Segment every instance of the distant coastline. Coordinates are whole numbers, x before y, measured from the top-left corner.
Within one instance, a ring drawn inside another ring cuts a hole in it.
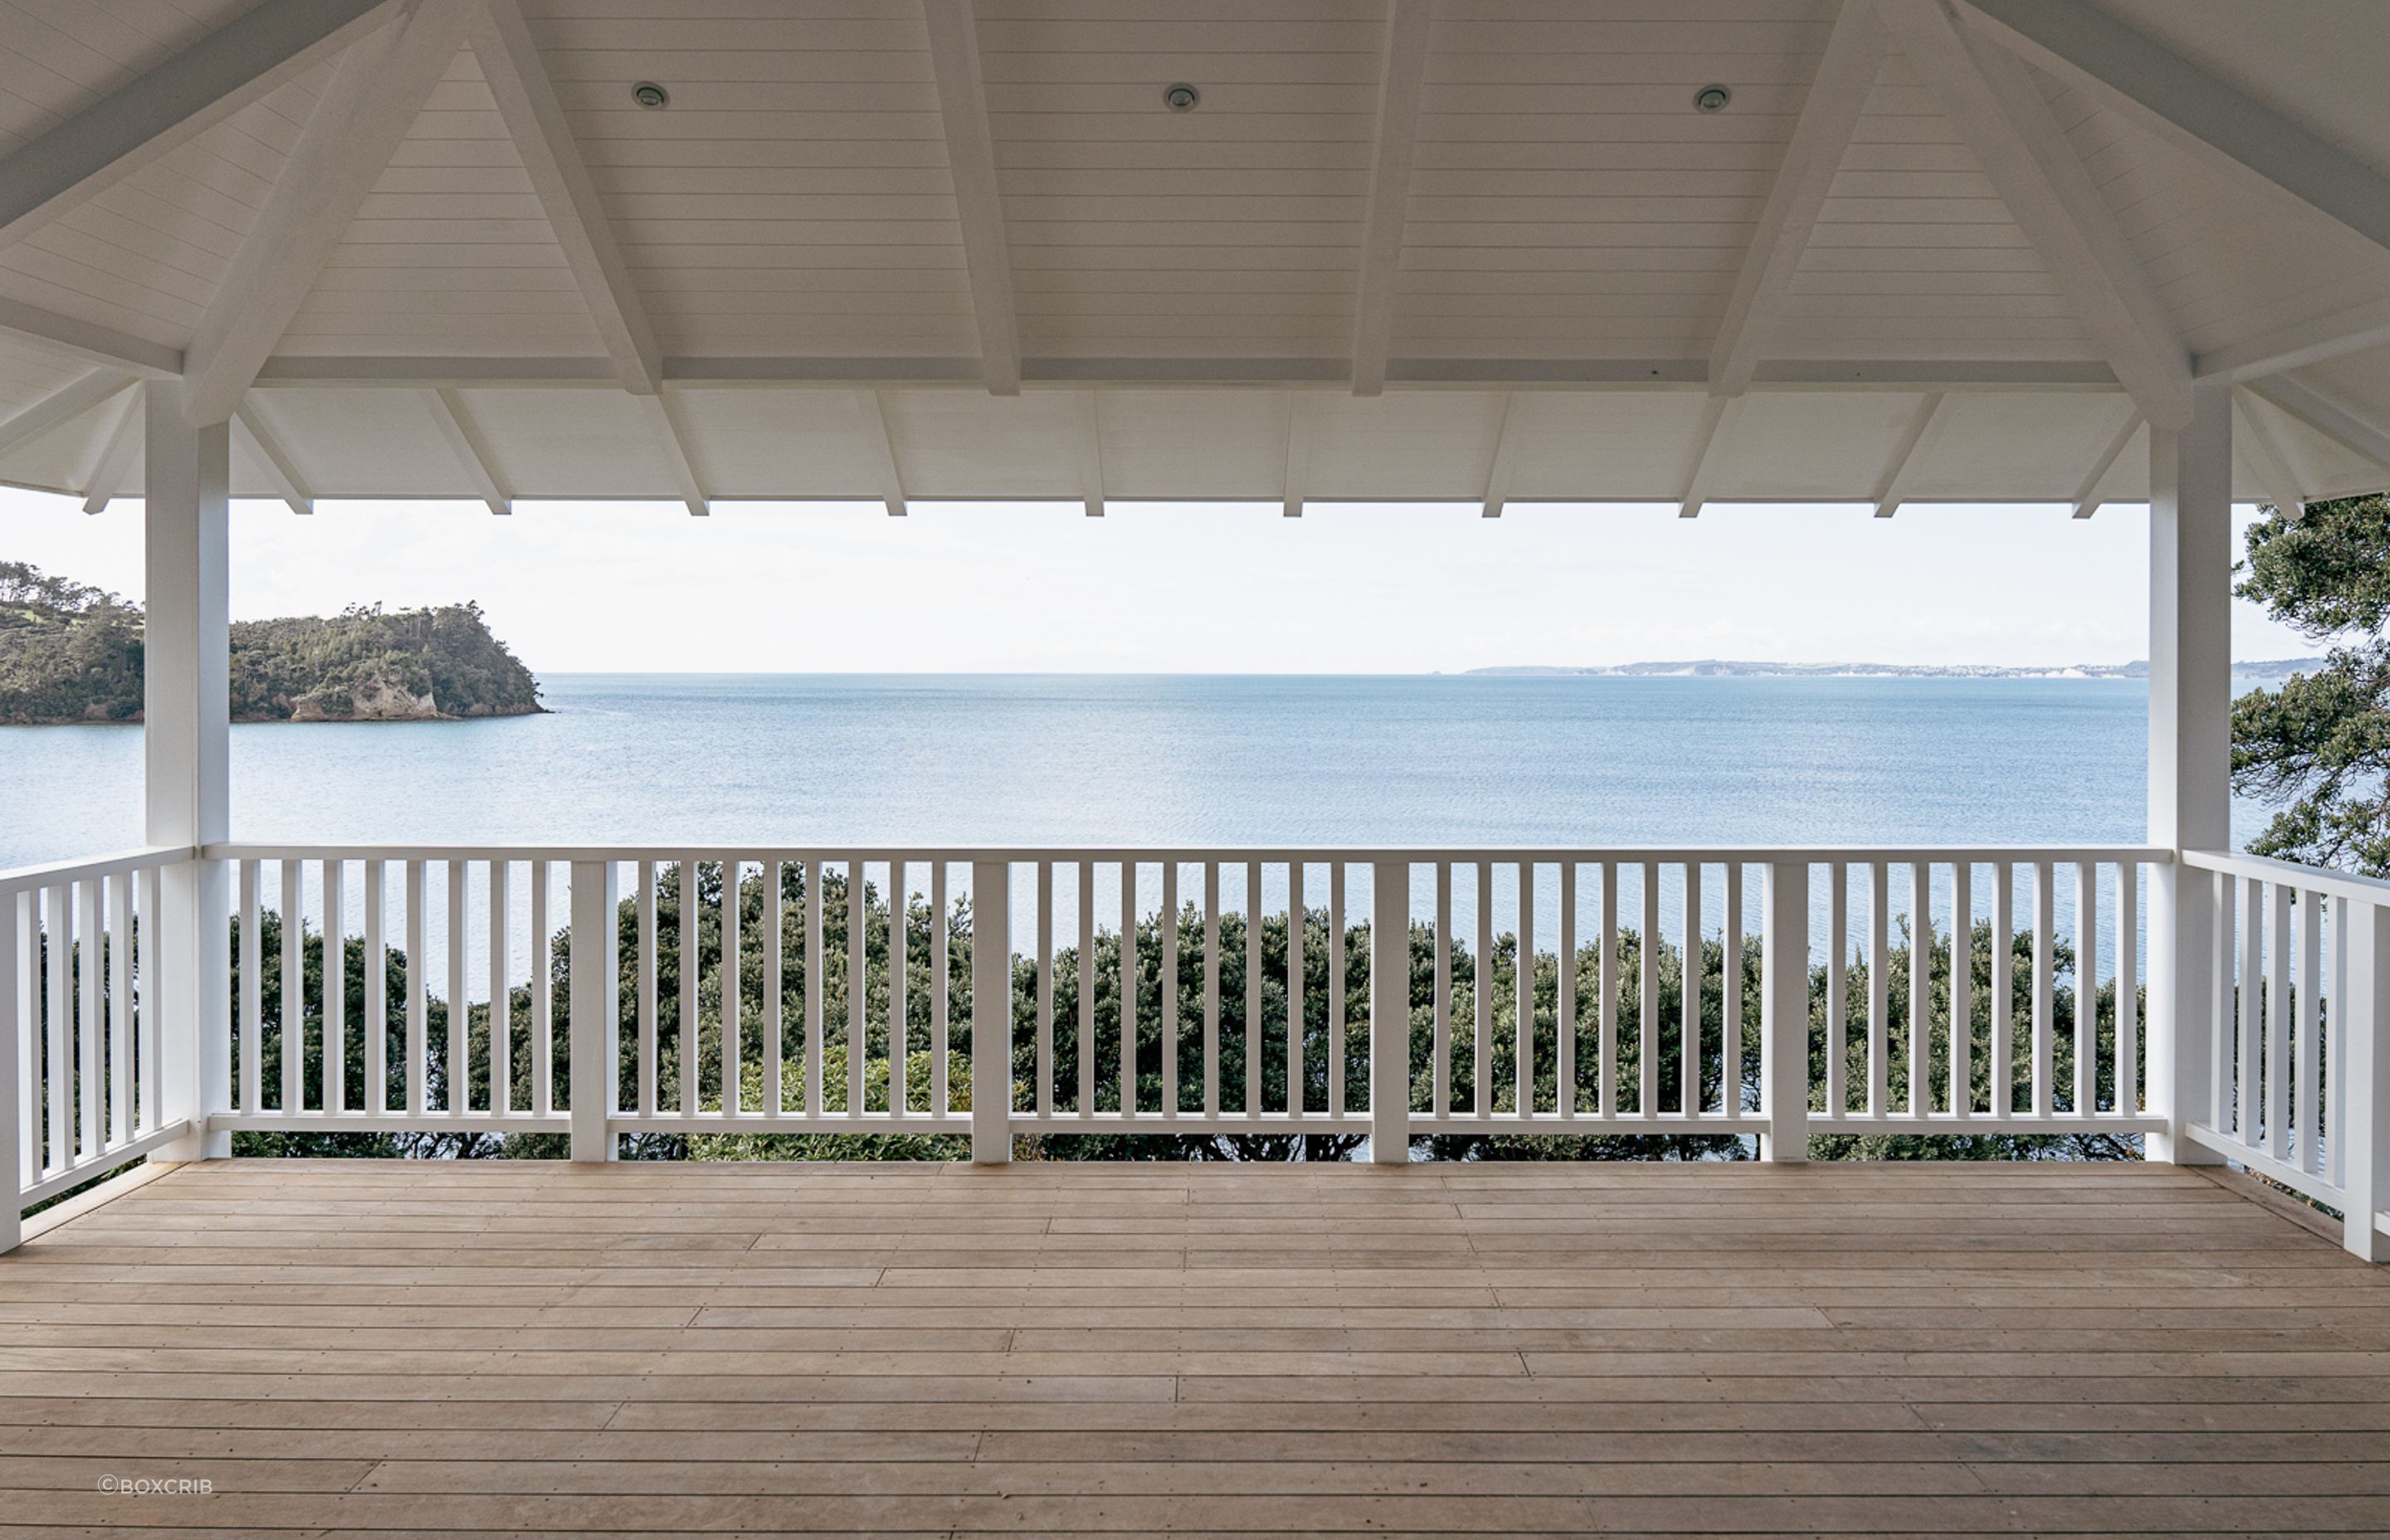
[[[1470,676],[1543,677],[1564,676],[1613,677],[1885,678],[2071,679],[2140,680],[2148,678],[2148,661],[2055,666],[2016,666],[1984,664],[1900,664],[1860,662],[1805,663],[1709,659],[1674,661],[1648,661],[1613,665],[1505,665],[1464,670]],[[2232,672],[2237,677],[2282,678],[2319,667],[2323,659],[2298,658],[2234,662]]]

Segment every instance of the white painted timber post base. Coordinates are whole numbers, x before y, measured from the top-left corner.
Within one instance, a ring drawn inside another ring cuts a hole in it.
[[[2338,1104],[2345,1108],[2347,1125],[2339,1135],[2345,1141],[2345,1246],[2351,1253],[2371,1262],[2390,1261],[2390,1245],[2380,1233],[2378,1214],[2390,1200],[2390,906],[2353,903],[2347,905],[2348,932],[2337,940],[2347,951],[2347,982],[2345,1034],[2347,1089]]]
[[[1011,1161],[1012,1044],[1011,957],[1009,941],[1009,864],[982,861],[972,866],[972,1067],[971,1157],[975,1164],[1005,1164]]]
[[[1409,863],[1382,859],[1374,864],[1371,934],[1371,995],[1369,1033],[1371,1162],[1402,1164],[1409,1161],[1409,1059],[1411,1003]]]
[[[615,1160],[619,1143],[609,1123],[619,1104],[620,992],[616,874],[612,862],[576,861],[571,865],[569,1004],[570,1158],[576,1162]]]
[[[1806,1161],[1809,1111],[1810,982],[1808,930],[1809,868],[1805,863],[1777,862],[1767,867],[1764,911],[1761,1068],[1762,1109],[1767,1126],[1759,1138],[1759,1159],[1780,1163]],[[1692,956],[1698,939],[1688,937],[1688,953]]]

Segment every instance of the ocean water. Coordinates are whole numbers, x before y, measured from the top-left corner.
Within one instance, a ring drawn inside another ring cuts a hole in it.
[[[231,731],[234,837],[254,841],[871,846],[875,844],[1520,845],[2137,842],[2144,835],[2146,688],[2139,681],[2032,680],[1305,676],[552,674],[544,682],[550,715],[436,724],[243,725]],[[0,868],[139,844],[138,728],[0,728]],[[1513,922],[1516,884],[1497,879],[1495,921]],[[1117,879],[1106,875],[1097,890],[1098,914],[1118,917]],[[1457,892],[1464,927],[1476,899],[1467,873]],[[2263,825],[2262,808],[2235,816],[2242,839]],[[1283,905],[1283,879],[1272,879],[1262,904]],[[2070,893],[2054,918],[2070,926]]]

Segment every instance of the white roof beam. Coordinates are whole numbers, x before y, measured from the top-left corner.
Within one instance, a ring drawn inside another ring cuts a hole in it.
[[[125,375],[113,369],[95,369],[0,422],[0,454],[13,448],[71,420],[127,388],[133,381]]]
[[[137,385],[124,393],[122,411],[84,481],[86,493],[82,511],[92,516],[103,512],[126,481],[134,452],[140,447],[143,430],[143,385]]]
[[[683,503],[691,517],[702,518],[710,516],[709,503],[686,448],[686,443],[666,397],[660,393],[650,396],[636,396],[632,398],[649,423],[652,439]]]
[[[1878,484],[1873,516],[1880,519],[1893,518],[1901,505],[1921,457],[1919,452],[1932,435],[1940,417],[1947,397],[1941,392],[1929,392],[1922,398]]]
[[[19,302],[0,298],[0,334],[88,363],[126,369],[148,377],[181,373],[184,358],[181,349],[149,341],[108,327],[55,313]]]
[[[495,516],[511,514],[511,497],[495,473],[492,457],[469,422],[456,391],[446,389],[423,389],[418,392],[425,408],[456,460],[475,484],[475,494]]]
[[[1095,519],[1105,515],[1105,505],[1099,392],[1091,391],[1079,393],[1078,402],[1077,446],[1080,490],[1086,516]]]
[[[197,328],[186,360],[186,412],[195,423],[227,420],[308,293],[322,268],[464,41],[479,0],[420,0],[404,19],[345,54]]]
[[[2143,420],[2137,412],[2127,416],[2126,421],[2078,484],[2072,517],[2078,519],[2089,519],[2102,504],[2097,492],[2132,441],[2143,427]]]
[[[2390,469],[2390,431],[2364,419],[2292,376],[2278,375],[2249,382],[2244,388],[2299,421],[2385,469]]]
[[[1381,60],[1380,109],[1360,258],[1351,385],[1356,395],[1373,396],[1382,392],[1387,373],[1418,118],[1432,36],[1433,0],[1387,0],[1385,41]]]
[[[545,65],[515,0],[491,0],[470,34],[473,51],[623,386],[636,394],[655,394],[662,384],[662,352]]]
[[[2303,516],[2306,503],[2277,440],[2259,414],[2250,407],[2245,390],[2234,391],[2235,451],[2244,451],[2276,510],[2294,520]]]
[[[2202,377],[2219,375],[2241,380],[2321,362],[2390,342],[2390,300],[2378,300],[2289,326],[2259,338],[2196,356],[2193,373]]]
[[[2161,427],[2178,428],[2190,419],[2190,357],[2115,220],[2017,58],[1998,48],[1977,45],[1959,25],[1946,0],[1878,0],[1894,38],[1930,84],[2017,223],[2051,269],[2074,313],[2146,417]]]
[[[992,394],[1018,394],[1021,383],[1021,356],[1007,232],[996,167],[971,0],[923,0],[932,62],[981,345],[983,379]]]
[[[853,393],[867,452],[887,513],[892,518],[907,517],[909,509],[884,401],[879,391],[859,391]]]
[[[235,19],[168,56],[159,66],[87,106],[0,160],[0,246],[9,245],[171,151],[382,24],[396,0],[266,0]]]
[[[311,515],[315,512],[313,496],[296,469],[267,428],[259,419],[252,408],[245,401],[235,412],[234,421],[243,429],[274,482],[276,493],[296,515]]]
[[[1286,443],[1282,485],[1282,516],[1291,519],[1302,518],[1309,486],[1317,401],[1309,392],[1289,392]]]
[[[1739,395],[1751,386],[1761,350],[1773,328],[1882,63],[1887,38],[1872,0],[1844,0],[1810,86],[1720,326],[1710,365],[1710,388],[1716,395]]]
[[[1702,418],[1696,429],[1694,456],[1683,495],[1678,501],[1678,517],[1685,519],[1697,518],[1710,498],[1724,458],[1721,452],[1728,417],[1741,405],[1742,398],[1710,397],[1706,402]]]
[[[2268,190],[2321,213],[2378,246],[2390,249],[2390,177],[2235,89],[2134,29],[2081,0],[1963,0],[1967,16],[1980,30],[2065,83],[2076,86],[2209,166],[2253,177]]]
[[[1514,474],[1517,453],[1513,425],[1519,410],[1517,393],[1509,393],[1501,398],[1495,450],[1489,464],[1482,504],[1482,518],[1500,519],[1506,507]]]

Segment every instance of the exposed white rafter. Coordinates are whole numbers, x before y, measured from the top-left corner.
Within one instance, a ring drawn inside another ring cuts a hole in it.
[[[2390,177],[2207,72],[2138,31],[2081,0],[1963,0],[1968,18],[1977,28],[2069,84],[2075,85],[2209,166],[2221,168],[2328,217],[2380,247],[2390,248]]]
[[[2364,419],[2292,376],[2277,375],[2248,382],[2244,388],[2299,421],[2385,469],[2390,469],[2390,431]]]
[[[2133,440],[2142,430],[2144,423],[2138,412],[2130,415],[2079,483],[2074,502],[2073,518],[2089,519],[2101,505],[2097,491]]]
[[[140,447],[143,430],[143,397],[146,387],[138,383],[124,393],[122,409],[84,483],[87,494],[82,506],[84,513],[95,515],[103,511],[125,484],[134,453]]]
[[[1418,119],[1432,37],[1433,0],[1388,0],[1381,74],[1380,107],[1359,263],[1351,379],[1355,395],[1377,395],[1385,388]]]
[[[275,484],[275,492],[296,515],[313,515],[314,499],[292,463],[250,404],[245,402],[235,412],[234,421],[243,430]]]
[[[1716,395],[1738,395],[1750,387],[1763,346],[1772,330],[1882,65],[1888,39],[1872,0],[1843,1],[1723,317],[1710,364],[1710,388]]]
[[[1104,480],[1102,448],[1100,392],[1090,391],[1078,393],[1076,441],[1080,490],[1087,518],[1103,518],[1105,511]]]
[[[122,368],[149,377],[181,373],[184,360],[182,350],[12,300],[0,298],[0,333],[51,352],[105,366]]]
[[[1519,398],[1514,392],[1501,397],[1495,449],[1489,463],[1482,504],[1482,518],[1500,519],[1507,505],[1515,468],[1517,454],[1513,425],[1519,412]]]
[[[69,421],[127,388],[133,380],[118,370],[103,368],[91,371],[6,419],[0,421],[0,454]]]
[[[2242,380],[2302,366],[2390,343],[2390,299],[2373,301],[2284,327],[2258,338],[2197,355],[2193,372],[2200,377],[2221,375]]]
[[[511,514],[511,498],[495,473],[491,456],[469,422],[460,399],[453,390],[427,388],[418,391],[423,405],[455,458],[475,484],[475,494],[495,516]]]
[[[1901,504],[1921,459],[1920,449],[1925,446],[1942,415],[1947,397],[1939,391],[1924,394],[1876,486],[1874,517],[1881,519],[1894,517]]]
[[[631,397],[649,425],[651,438],[675,487],[677,496],[692,517],[707,517],[710,513],[709,502],[700,481],[667,397],[662,393]]]
[[[853,392],[860,427],[883,503],[890,517],[907,517],[908,504],[884,401],[878,391],[867,390]]]
[[[1021,359],[1009,241],[996,174],[972,0],[924,0],[923,7],[949,165],[980,338],[983,378],[991,393],[1016,394],[1022,382]]]
[[[662,387],[662,352],[556,92],[516,0],[491,0],[471,31],[472,49],[622,384],[635,393],[654,394]]]
[[[1289,392],[1281,503],[1283,518],[1297,519],[1302,517],[1309,487],[1314,430],[1318,403],[1310,391]]]
[[[2233,404],[2236,453],[2245,453],[2270,501],[2279,512],[2294,520],[2305,512],[2305,501],[2281,446],[2260,414],[2251,408],[2246,391],[2235,391]]]
[[[2178,428],[2190,418],[2190,359],[2152,287],[2106,204],[2018,58],[1997,46],[1978,43],[1960,28],[1947,0],[1879,0],[1881,14],[1910,62],[1926,80],[2021,228],[2050,268],[2075,315],[2146,417],[2164,428]]]
[[[319,272],[461,45],[479,6],[478,0],[419,0],[401,20],[347,51],[197,327],[186,357],[186,410],[194,423],[226,420],[308,294]]]
[[[199,135],[311,66],[372,32],[396,6],[396,0],[265,0],[213,32],[170,54],[155,69],[122,85],[0,160],[0,246],[10,244]]]
[[[1722,451],[1728,420],[1740,407],[1743,397],[1711,397],[1705,402],[1702,418],[1696,428],[1692,463],[1688,474],[1684,494],[1678,500],[1679,518],[1696,519],[1709,499],[1723,462]]]

